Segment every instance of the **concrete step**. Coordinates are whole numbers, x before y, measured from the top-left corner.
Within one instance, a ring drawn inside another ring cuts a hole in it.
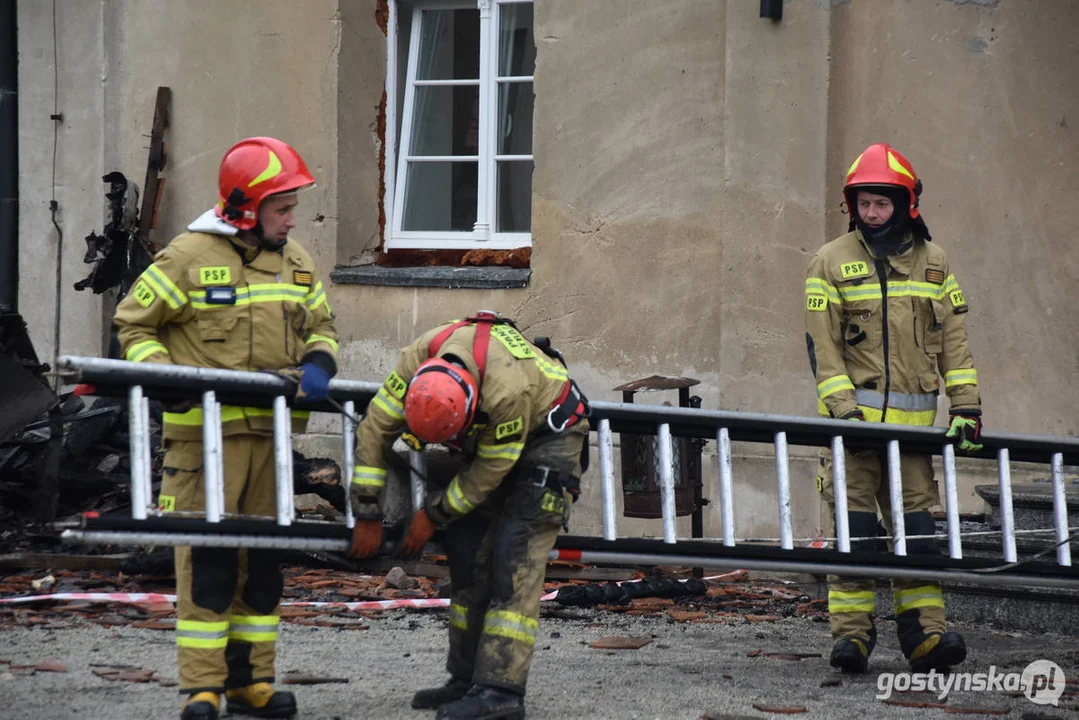
[[[943,588],[948,622],[979,623],[1011,631],[1067,633],[1074,634],[1079,626],[1079,591],[1050,588],[992,588],[980,585],[945,583]],[[892,593],[888,580],[878,580],[876,591],[876,616],[883,619],[894,619]],[[827,584],[824,577],[807,575],[799,577],[799,584],[803,591],[816,598],[827,599]]]
[[[971,519],[961,519],[960,529],[963,557],[990,557],[1003,558],[1003,547],[999,523],[981,522]],[[1056,545],[1055,534],[1048,533],[1033,535],[1019,533],[1016,537],[1016,545],[1018,556],[1025,558]],[[947,528],[946,521],[938,519],[936,532],[939,536],[936,543],[944,554],[948,554]],[[1079,564],[1079,539],[1071,542],[1072,552],[1077,564]],[[1050,562],[1055,562],[1055,553],[1048,553],[1038,558]],[[1079,531],[1079,527],[1071,526],[1072,533]],[[993,532],[984,536],[978,533]]]
[[[1053,501],[1053,487],[1050,479],[1028,483],[1021,483],[1012,485],[1012,502],[1014,527],[1016,531],[1055,528],[1055,519]],[[997,530],[1001,528],[1000,490],[998,485],[980,485],[975,487],[975,491],[986,503],[986,519],[989,529]],[[1066,483],[1065,488],[1069,534],[1073,535],[1079,532],[1079,481],[1072,479]],[[1055,534],[1047,533],[1043,535],[1017,535],[1017,543],[1034,551],[1055,544]],[[1071,541],[1072,554],[1079,558],[1079,538]],[[1020,555],[1025,551],[1020,549]],[[971,538],[972,543],[977,539]]]
[[[1012,500],[1015,529],[1031,529],[1053,527],[1053,487],[1051,481],[1047,480],[1012,485]],[[995,527],[1000,527],[1000,489],[998,485],[979,485],[974,488],[976,493],[985,501],[988,507],[988,521]],[[1068,509],[1069,528],[1079,527],[1079,480],[1072,479],[1065,484],[1065,498]]]

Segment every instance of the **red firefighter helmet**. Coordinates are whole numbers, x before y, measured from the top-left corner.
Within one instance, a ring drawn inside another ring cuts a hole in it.
[[[920,216],[917,207],[921,185],[910,162],[899,152],[885,143],[872,144],[855,159],[847,173],[844,191],[848,206],[853,213],[856,206],[856,191],[859,186],[898,186],[906,189],[909,196],[909,216],[912,221]]]
[[[478,402],[478,387],[472,375],[465,369],[442,358],[432,358],[423,363],[412,377],[407,390],[404,402],[405,420],[412,434],[426,443],[440,443],[449,440],[471,424]]]
[[[216,207],[216,215],[227,223],[242,230],[250,230],[258,224],[258,211],[262,201],[272,195],[300,190],[314,185],[314,180],[302,158],[297,151],[283,141],[268,137],[254,137],[240,141],[227,151],[221,163],[219,173],[219,201]]]

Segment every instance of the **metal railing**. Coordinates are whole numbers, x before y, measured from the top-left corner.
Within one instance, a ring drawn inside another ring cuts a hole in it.
[[[992,433],[982,435],[983,448],[975,457],[996,460],[1001,501],[1001,558],[963,558],[954,450],[943,429],[594,401],[592,423],[598,438],[603,537],[562,536],[551,556],[603,563],[671,564],[870,576],[915,577],[996,585],[1022,585],[1079,588],[1079,571],[1071,567],[1064,465],[1079,465],[1079,439]],[[291,406],[295,383],[273,374],[133,363],[95,358],[63,357],[58,365],[72,379],[96,385],[98,394],[128,396],[131,445],[131,518],[85,516],[79,526],[64,530],[63,538],[70,542],[257,547],[342,551],[347,549],[349,528],[354,524],[346,494],[346,522],[294,521],[290,411],[295,409],[336,413],[342,417],[342,463],[344,483],[351,481],[355,440],[354,418],[378,391],[379,383],[342,380],[330,381],[330,402]],[[148,398],[171,400],[197,397],[202,398],[206,504],[202,518],[160,513],[152,504]],[[223,511],[224,488],[220,404],[273,408],[277,510],[275,521],[228,517]],[[617,502],[613,446],[614,432],[657,436],[662,517],[662,540],[619,538],[617,534]],[[718,457],[716,482],[722,530],[720,542],[678,539],[676,530],[672,437],[716,439]],[[735,441],[771,444],[775,451],[779,547],[737,542],[734,503],[735,473],[730,444]],[[892,552],[851,551],[851,538],[847,518],[845,455],[844,450],[876,450],[885,454],[893,525]],[[831,448],[835,513],[835,550],[795,547],[791,508],[790,445]],[[901,449],[904,454],[941,455],[944,469],[948,556],[908,555],[901,482]],[[1035,558],[1019,562],[1012,504],[1011,465],[1014,461],[1048,464],[1053,486],[1055,564]],[[423,453],[411,452],[410,500],[414,509],[423,506]]]

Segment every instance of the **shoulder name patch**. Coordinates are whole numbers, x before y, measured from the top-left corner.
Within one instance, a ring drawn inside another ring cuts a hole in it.
[[[508,324],[496,324],[491,327],[491,336],[499,340],[513,356],[519,359],[525,359],[535,357],[535,355],[528,343],[518,331]]]

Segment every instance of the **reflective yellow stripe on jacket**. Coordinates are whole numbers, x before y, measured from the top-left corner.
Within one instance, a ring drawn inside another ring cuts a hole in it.
[[[169,356],[167,348],[161,342],[154,340],[148,340],[134,344],[130,347],[126,354],[126,360],[133,362],[142,362],[157,353],[162,353]]]
[[[829,301],[839,303],[841,299],[838,291],[835,286],[831,285],[821,278],[812,277],[806,279],[806,295],[824,295]]]
[[[322,282],[318,281],[314,287],[305,295],[304,301],[309,308],[313,311],[317,309],[321,305],[325,305],[328,312],[332,312],[329,305],[327,295],[324,290]]]
[[[960,289],[954,275],[949,275],[942,285],[916,280],[889,280],[887,284],[888,297],[920,297],[935,300],[942,300],[953,292]],[[883,300],[883,295],[879,283],[838,288],[838,294],[844,302],[868,300]],[[807,280],[807,292],[809,285],[809,280]]]
[[[150,265],[143,273],[141,277],[151,288],[161,296],[172,310],[177,310],[187,304],[188,298],[173,281],[156,265]]]
[[[459,514],[466,514],[474,508],[474,504],[465,497],[460,485],[460,481],[459,476],[455,476],[446,490],[445,496],[452,509]]]
[[[332,338],[323,335],[311,334],[305,341],[305,345],[308,345],[320,342],[325,343],[331,346],[335,353],[338,352],[339,348],[337,341]]]
[[[356,466],[354,470],[351,482],[354,486],[358,486],[375,494],[379,493],[384,487],[388,470],[372,466]]]
[[[973,368],[959,369],[949,371],[945,373],[945,387],[952,387],[960,385],[977,385],[977,371]]]
[[[821,382],[817,386],[818,398],[823,399],[831,395],[844,390],[854,391],[855,387],[848,375],[838,375]]]
[[[307,288],[303,286],[281,283],[272,283],[268,284],[256,284],[235,288],[235,302],[228,304],[210,303],[206,301],[207,290],[192,290],[190,294],[191,306],[199,310],[217,310],[249,305],[253,303],[292,301],[301,304],[305,302],[307,295]]]

